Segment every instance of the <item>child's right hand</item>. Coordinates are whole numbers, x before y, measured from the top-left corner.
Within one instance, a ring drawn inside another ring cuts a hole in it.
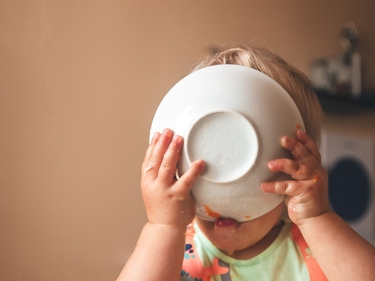
[[[146,152],[142,167],[142,172],[141,185],[143,198],[147,213],[149,223],[154,224],[164,225],[175,228],[181,228],[184,232],[186,227],[193,219],[195,215],[195,203],[190,193],[193,184],[203,170],[204,166],[204,161],[200,160],[195,161],[188,170],[177,180],[175,177],[176,167],[182,146],[183,141],[182,137],[173,134],[171,130],[165,129],[162,134],[156,132]]]

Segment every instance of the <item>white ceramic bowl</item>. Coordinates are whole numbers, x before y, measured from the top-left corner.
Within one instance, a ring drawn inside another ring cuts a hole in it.
[[[178,166],[178,174],[182,175],[196,159],[203,159],[207,166],[191,190],[196,203],[196,215],[204,220],[214,221],[219,217],[232,218],[240,222],[254,219],[263,215],[270,211],[283,201],[284,196],[262,192],[260,186],[262,182],[288,179],[286,174],[270,172],[266,164],[271,160],[278,158],[291,157],[290,153],[283,149],[280,144],[280,139],[284,134],[294,138],[297,128],[305,129],[298,109],[289,94],[275,81],[263,73],[247,67],[235,65],[218,65],[201,69],[192,73],[181,80],[169,91],[160,104],[153,119],[150,137],[156,132],[168,128],[184,138],[184,144]]]

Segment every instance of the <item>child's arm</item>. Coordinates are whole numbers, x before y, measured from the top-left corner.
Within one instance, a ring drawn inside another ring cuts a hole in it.
[[[287,204],[289,217],[298,226],[321,268],[329,280],[375,280],[375,248],[360,236],[336,214],[329,210],[328,189],[328,181],[326,172],[321,165],[321,157],[317,146],[305,132],[298,131],[296,136],[297,140],[286,137],[281,138],[281,145],[293,154],[295,160],[283,159],[277,159],[269,163],[269,168],[273,171],[280,171],[289,174],[294,180],[262,184],[262,189],[267,192],[273,192],[289,196]]]
[[[190,190],[194,182],[202,171],[205,163],[201,160],[194,162],[188,171],[178,180],[174,179],[176,167],[183,141],[181,137],[173,135],[170,130],[165,130],[162,134],[156,133],[147,150],[142,167],[142,175],[141,184],[144,203],[147,211],[148,221],[144,227],[134,251],[118,278],[117,281],[172,280],[179,280],[183,260],[185,240],[185,229],[195,216],[195,204],[190,194]]]

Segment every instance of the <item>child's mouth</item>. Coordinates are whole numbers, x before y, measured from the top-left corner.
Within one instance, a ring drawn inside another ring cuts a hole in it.
[[[215,226],[218,227],[225,227],[232,226],[238,223],[237,222],[237,221],[233,219],[229,218],[218,218],[215,222]]]

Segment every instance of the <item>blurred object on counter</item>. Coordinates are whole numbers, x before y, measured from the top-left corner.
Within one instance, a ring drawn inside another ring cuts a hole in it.
[[[310,66],[310,78],[314,87],[317,91],[329,93],[328,95],[344,97],[352,99],[360,99],[362,94],[362,89],[361,60],[361,56],[355,49],[359,42],[359,35],[356,25],[352,22],[348,22],[345,26],[340,35],[340,44],[343,49],[343,54],[320,58],[313,61]]]

